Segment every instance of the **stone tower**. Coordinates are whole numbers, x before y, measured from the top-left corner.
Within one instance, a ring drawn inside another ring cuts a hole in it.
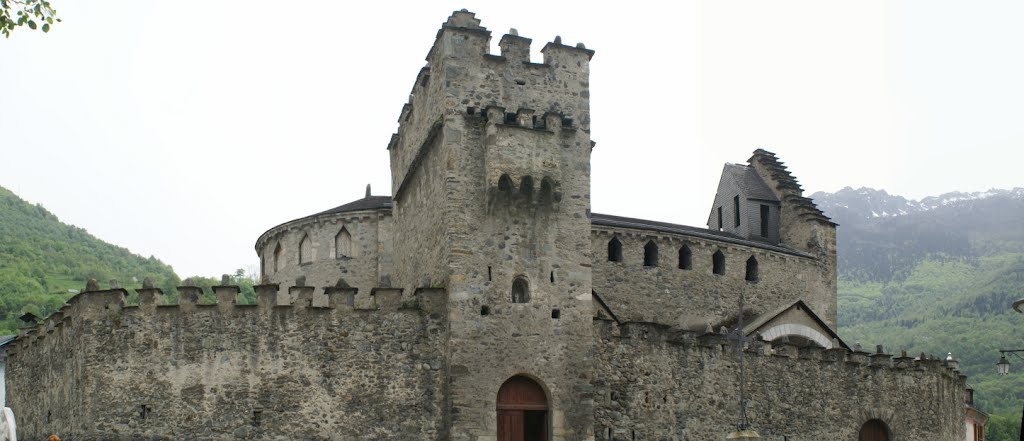
[[[497,414],[499,388],[509,379],[526,377],[540,386],[549,403],[542,427],[555,440],[580,440],[593,438],[590,360],[593,350],[591,292],[590,199],[589,62],[594,52],[582,46],[564,46],[558,38],[543,47],[543,63],[530,62],[530,40],[511,31],[500,39],[501,55],[488,54],[491,34],[470,11],[456,11],[439,31],[399,119],[400,127],[389,145],[391,163],[395,229],[395,272],[397,284],[407,290],[417,286],[444,286],[448,291],[447,387],[450,440],[492,439],[503,424]]]

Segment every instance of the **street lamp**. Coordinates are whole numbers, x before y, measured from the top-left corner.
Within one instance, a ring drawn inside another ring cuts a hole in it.
[[[997,373],[1000,375],[1007,375],[1010,371],[1010,364],[1006,357],[1007,353],[1011,354],[1019,358],[1024,359],[1024,357],[1017,354],[1024,351],[1024,349],[1019,349],[1017,350],[999,350],[1001,356],[999,361],[996,365],[997,369]]]

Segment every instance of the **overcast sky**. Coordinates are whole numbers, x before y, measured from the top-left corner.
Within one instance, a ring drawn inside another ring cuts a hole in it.
[[[377,195],[390,194],[386,145],[437,30],[454,9],[469,8],[492,32],[492,51],[511,26],[533,41],[535,62],[544,43],[560,34],[567,45],[582,41],[596,53],[591,66],[593,211],[695,225],[705,223],[723,162],[744,162],[759,146],[776,152],[810,192],[868,185],[915,199],[954,190],[973,191],[1021,186],[1020,164],[1024,162],[1024,1],[872,1],[542,2],[417,1],[405,3],[317,1],[294,3],[246,1],[53,1],[64,21],[46,34],[20,29],[0,45],[0,184],[105,240],[172,264],[180,276],[214,276],[258,263],[253,241],[270,226],[360,198],[369,182]]]

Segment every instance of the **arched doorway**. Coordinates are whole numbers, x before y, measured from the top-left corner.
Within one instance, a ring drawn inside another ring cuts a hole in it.
[[[888,429],[884,422],[877,419],[871,419],[864,424],[861,429],[859,435],[859,441],[889,441]]]
[[[502,385],[498,392],[496,409],[498,430],[497,441],[548,441],[548,407],[546,394],[536,382],[524,376],[513,376]]]

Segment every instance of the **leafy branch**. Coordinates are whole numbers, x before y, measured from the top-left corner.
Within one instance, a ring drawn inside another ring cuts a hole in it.
[[[44,33],[49,31],[51,26],[55,22],[61,22],[61,19],[56,17],[56,11],[48,0],[0,0],[0,30],[7,39],[16,27],[27,26],[33,30],[40,28]]]

